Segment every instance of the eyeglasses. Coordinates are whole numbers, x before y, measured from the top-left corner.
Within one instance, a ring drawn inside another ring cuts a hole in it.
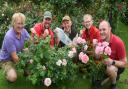
[[[82,21],[85,23],[89,23],[93,20],[89,21]]]

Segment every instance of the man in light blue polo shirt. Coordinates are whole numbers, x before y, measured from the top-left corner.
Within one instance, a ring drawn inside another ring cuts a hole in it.
[[[19,13],[15,13],[12,17],[12,27],[10,27],[5,36],[3,41],[2,48],[0,54],[0,65],[4,70],[6,74],[6,79],[11,82],[14,82],[17,78],[17,74],[15,69],[14,64],[18,62],[19,60],[17,53],[23,50],[24,48],[24,46],[25,40],[29,39],[30,36],[29,35],[27,31],[26,30],[25,28],[24,30],[25,19],[26,19],[24,15],[25,14]]]

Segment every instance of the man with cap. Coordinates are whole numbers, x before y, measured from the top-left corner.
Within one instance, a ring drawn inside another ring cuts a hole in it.
[[[61,28],[68,37],[72,40],[73,40],[73,39],[76,35],[77,33],[75,27],[72,23],[71,18],[67,15],[65,15],[62,19],[62,24],[60,28]],[[65,44],[60,41],[59,44],[60,47],[63,47],[64,45]]]
[[[52,20],[52,16],[51,12],[47,11],[45,11],[43,17],[44,15],[43,22],[35,24],[35,26],[31,29],[32,35],[32,41],[34,39],[34,35],[37,35],[37,37],[44,39],[48,36],[50,35],[51,39],[50,40],[50,46],[53,47],[54,47],[54,34],[51,28],[50,28]]]

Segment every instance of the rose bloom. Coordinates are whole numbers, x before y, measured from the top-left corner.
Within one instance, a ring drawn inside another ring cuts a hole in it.
[[[100,46],[96,46],[95,52],[97,55],[102,54],[103,54],[104,48],[105,47]]]
[[[84,50],[85,52],[88,48],[88,46],[86,45],[84,45]]]
[[[85,64],[89,61],[89,58],[85,53],[81,58],[82,63],[86,63]]]
[[[46,70],[46,67],[44,66],[41,67],[43,68],[41,69]]]
[[[102,46],[102,43],[100,42],[98,42],[98,46]]]
[[[62,62],[63,61],[59,60],[56,62],[56,65],[61,66]]]
[[[83,39],[80,37],[77,38],[77,43],[80,44],[85,44],[86,43],[85,39]]]
[[[49,86],[50,86],[52,82],[50,78],[45,78],[44,81],[44,85],[48,87]]]
[[[69,58],[73,58],[74,56],[74,52],[73,51],[69,51],[68,56]]]
[[[103,43],[102,41],[102,46],[104,46],[105,47],[109,45],[109,43],[105,41]]]
[[[104,53],[106,55],[111,55],[111,49],[108,45],[106,48],[105,46]]]
[[[67,63],[66,59],[63,59],[62,61],[62,65],[65,66],[67,65]]]
[[[81,52],[79,54],[79,60],[81,60],[81,58],[84,54],[85,53]]]
[[[30,59],[29,62],[31,65],[33,63],[33,59]]]

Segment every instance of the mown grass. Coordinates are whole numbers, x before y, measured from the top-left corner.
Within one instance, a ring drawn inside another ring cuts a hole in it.
[[[28,81],[25,77],[23,77],[20,73],[17,80],[15,83],[9,83],[9,82],[5,80],[4,75],[2,70],[0,70],[0,89],[91,89],[90,86],[91,86],[89,82],[90,81],[81,77],[77,77],[74,81],[70,81],[70,80],[65,81],[65,83],[60,83],[58,87],[59,88],[53,87],[48,87],[48,88],[42,85],[35,85],[35,86],[30,83],[32,82]],[[120,22],[119,23],[117,31],[116,29],[116,34],[120,37],[121,37],[124,42],[125,42],[127,53],[128,55],[128,26],[125,25]],[[127,86],[128,88],[128,81],[125,80],[128,80],[128,69],[126,68],[125,72],[121,75],[121,79],[119,80],[117,84],[118,88],[119,89],[128,89]],[[104,86],[106,87],[102,86],[105,87],[102,89],[109,89],[107,85]]]

